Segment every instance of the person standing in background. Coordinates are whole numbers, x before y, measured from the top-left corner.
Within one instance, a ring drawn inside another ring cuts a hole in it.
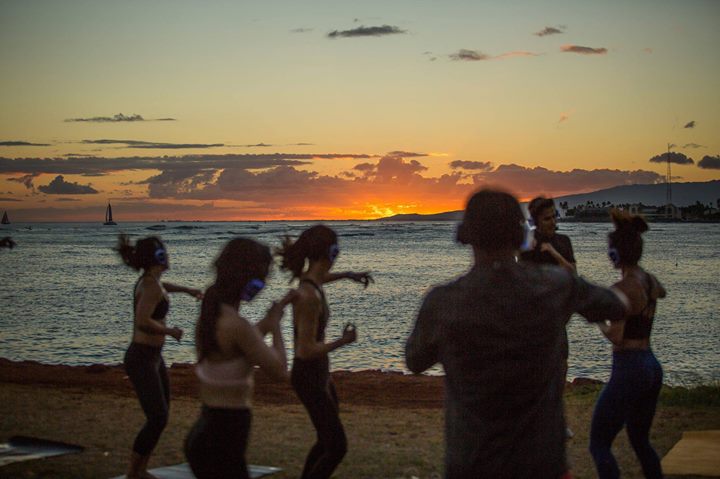
[[[168,421],[170,398],[169,382],[165,364],[161,354],[166,336],[171,336],[178,341],[182,338],[183,330],[177,327],[167,327],[165,318],[169,310],[169,293],[182,292],[199,299],[203,297],[201,290],[176,285],[161,281],[161,276],[169,267],[169,258],[166,247],[159,238],[153,236],[141,239],[134,245],[130,241],[128,235],[120,234],[116,249],[126,265],[142,273],[133,290],[133,307],[134,323],[132,341],[124,356],[124,367],[137,395],[146,418],[146,422],[135,438],[126,478],[130,479],[141,478],[146,479],[155,477],[146,471],[149,459]]]

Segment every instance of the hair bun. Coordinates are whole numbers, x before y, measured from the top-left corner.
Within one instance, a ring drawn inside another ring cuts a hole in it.
[[[627,233],[631,233],[639,235],[649,230],[649,226],[642,216],[632,215],[626,212],[614,208],[611,212],[611,217],[617,231]]]

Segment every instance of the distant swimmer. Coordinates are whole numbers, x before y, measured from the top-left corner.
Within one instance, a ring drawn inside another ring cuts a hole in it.
[[[282,269],[291,272],[293,279],[299,279],[298,294],[293,304],[294,348],[295,353],[291,375],[291,383],[298,397],[307,410],[317,434],[317,440],[307,456],[301,477],[305,479],[329,478],[347,453],[347,439],[339,415],[339,404],[337,394],[331,378],[328,353],[356,341],[357,335],[354,324],[346,324],[340,338],[326,343],[326,330],[330,317],[330,311],[322,284],[341,279],[350,279],[366,287],[374,280],[368,272],[329,273],[340,251],[336,232],[325,225],[315,225],[302,233],[296,241],[286,238],[279,254],[282,258]]]
[[[0,240],[0,248],[7,248],[11,249],[15,247],[17,245],[15,241],[10,237],[5,237],[1,239]]]
[[[216,280],[206,291],[195,333],[198,362],[195,369],[200,384],[201,414],[188,435],[185,444],[185,454],[195,477],[199,479],[230,478],[249,478],[245,456],[251,425],[251,403],[254,386],[254,367],[259,366],[273,379],[287,382],[287,358],[280,324],[285,307],[295,295],[294,289],[278,302],[274,302],[263,319],[254,324],[240,315],[241,302],[250,302],[263,288],[273,262],[270,248],[250,239],[238,238],[229,241],[215,261]],[[272,346],[265,345],[264,336],[272,334]]]
[[[614,210],[610,213],[616,229],[608,235],[608,255],[615,268],[621,270],[622,279],[613,286],[624,292],[630,301],[630,308],[624,321],[607,325],[600,322],[599,327],[613,345],[613,356],[611,377],[598,398],[593,415],[590,434],[590,451],[595,462],[598,475],[601,479],[620,477],[620,470],[611,450],[612,443],[624,425],[633,450],[640,461],[645,478],[662,478],[661,462],[649,439],[649,434],[662,384],[663,371],[650,346],[650,337],[655,314],[657,300],[666,297],[666,291],[654,275],[647,272],[638,264],[643,252],[642,234],[648,230],[648,224],[640,217]]]
[[[170,399],[169,382],[165,364],[161,353],[167,335],[179,341],[184,333],[179,327],[167,327],[165,319],[169,309],[169,300],[168,293],[184,292],[198,299],[202,298],[202,291],[160,281],[161,276],[169,267],[169,257],[166,247],[158,237],[149,237],[141,239],[133,246],[127,235],[122,234],[119,238],[116,250],[122,258],[125,264],[142,273],[134,288],[133,297],[134,326],[131,344],[124,355],[124,367],[137,395],[146,418],[146,422],[136,437],[133,446],[127,474],[127,478],[154,478],[147,470],[149,459],[167,423]]]

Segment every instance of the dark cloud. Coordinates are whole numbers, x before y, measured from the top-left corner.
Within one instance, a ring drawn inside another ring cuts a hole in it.
[[[489,171],[492,169],[492,163],[490,162],[470,161],[456,160],[449,163],[449,166],[454,169],[476,170]]]
[[[23,201],[15,198],[1,197],[0,197],[0,202],[20,202]]]
[[[0,146],[51,146],[48,144],[41,144],[22,141],[0,141]]]
[[[0,157],[0,174],[27,174],[38,173],[61,174],[90,174],[129,170],[175,170],[184,169],[198,171],[209,169],[216,170],[234,167],[252,169],[267,168],[284,165],[295,166],[305,165],[316,159],[337,159],[344,158],[367,159],[378,155],[332,153],[328,154],[296,153],[271,153],[267,154],[254,154],[200,155],[132,157],[111,158],[97,157],[47,158],[19,158],[13,159]]]
[[[415,157],[425,157],[429,155],[425,153],[412,152],[402,151],[392,151],[386,154],[386,156],[402,157],[406,158]]]
[[[691,129],[695,127],[696,126],[696,122],[695,121],[691,121],[687,123],[686,123],[683,128],[687,129]]]
[[[685,164],[694,164],[694,160],[681,153],[677,152],[666,152],[652,157],[649,161],[653,163],[665,163],[667,162],[684,165]]]
[[[290,30],[291,33],[308,33],[313,31],[315,29],[309,28],[298,28]]]
[[[40,175],[39,171],[34,173],[29,174],[16,178],[8,178],[7,181],[16,182],[23,184],[27,189],[34,190],[34,186],[33,181],[34,178]]]
[[[490,56],[478,51],[465,49],[461,49],[457,52],[449,55],[449,58],[454,61],[480,61],[492,59]]]
[[[684,147],[683,148],[689,149],[687,148],[693,149],[706,148],[706,146],[695,143],[688,143],[682,146]]]
[[[561,34],[564,33],[564,28],[548,27],[546,27],[542,30],[534,33],[534,35],[541,37],[557,34]]]
[[[561,45],[561,51],[564,52],[576,53],[586,55],[603,55],[607,53],[607,48],[597,48],[589,47],[574,45]]]
[[[697,166],[704,169],[720,169],[720,155],[712,156],[706,155],[699,161]]]
[[[353,29],[340,31],[335,30],[327,34],[327,38],[337,38],[341,37],[345,38],[358,37],[375,37],[398,34],[403,34],[407,33],[406,30],[403,30],[396,26],[386,25],[380,26],[369,26],[371,27],[361,26]]]
[[[71,195],[90,194],[96,194],[99,192],[89,185],[82,185],[75,182],[65,182],[63,175],[59,175],[47,185],[39,186],[38,190],[47,194]]]
[[[73,198],[58,198],[54,200],[57,202],[77,202],[81,201],[81,200]]]
[[[82,140],[83,145],[84,144],[117,145],[115,144],[123,145],[127,148],[140,149],[197,149],[219,147],[226,146],[223,144],[177,144],[169,143],[151,142],[135,140],[123,140],[101,139],[99,140]]]
[[[86,118],[72,118],[63,120],[66,122],[88,122],[107,123],[130,122],[159,121],[177,121],[173,118],[163,118],[152,120],[147,120],[138,114],[126,115],[119,113],[111,117],[101,116]]]

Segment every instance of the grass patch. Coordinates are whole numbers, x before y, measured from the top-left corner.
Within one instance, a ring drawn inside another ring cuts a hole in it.
[[[712,384],[687,387],[663,387],[658,403],[662,406],[683,407],[690,408],[720,407],[720,382]]]

